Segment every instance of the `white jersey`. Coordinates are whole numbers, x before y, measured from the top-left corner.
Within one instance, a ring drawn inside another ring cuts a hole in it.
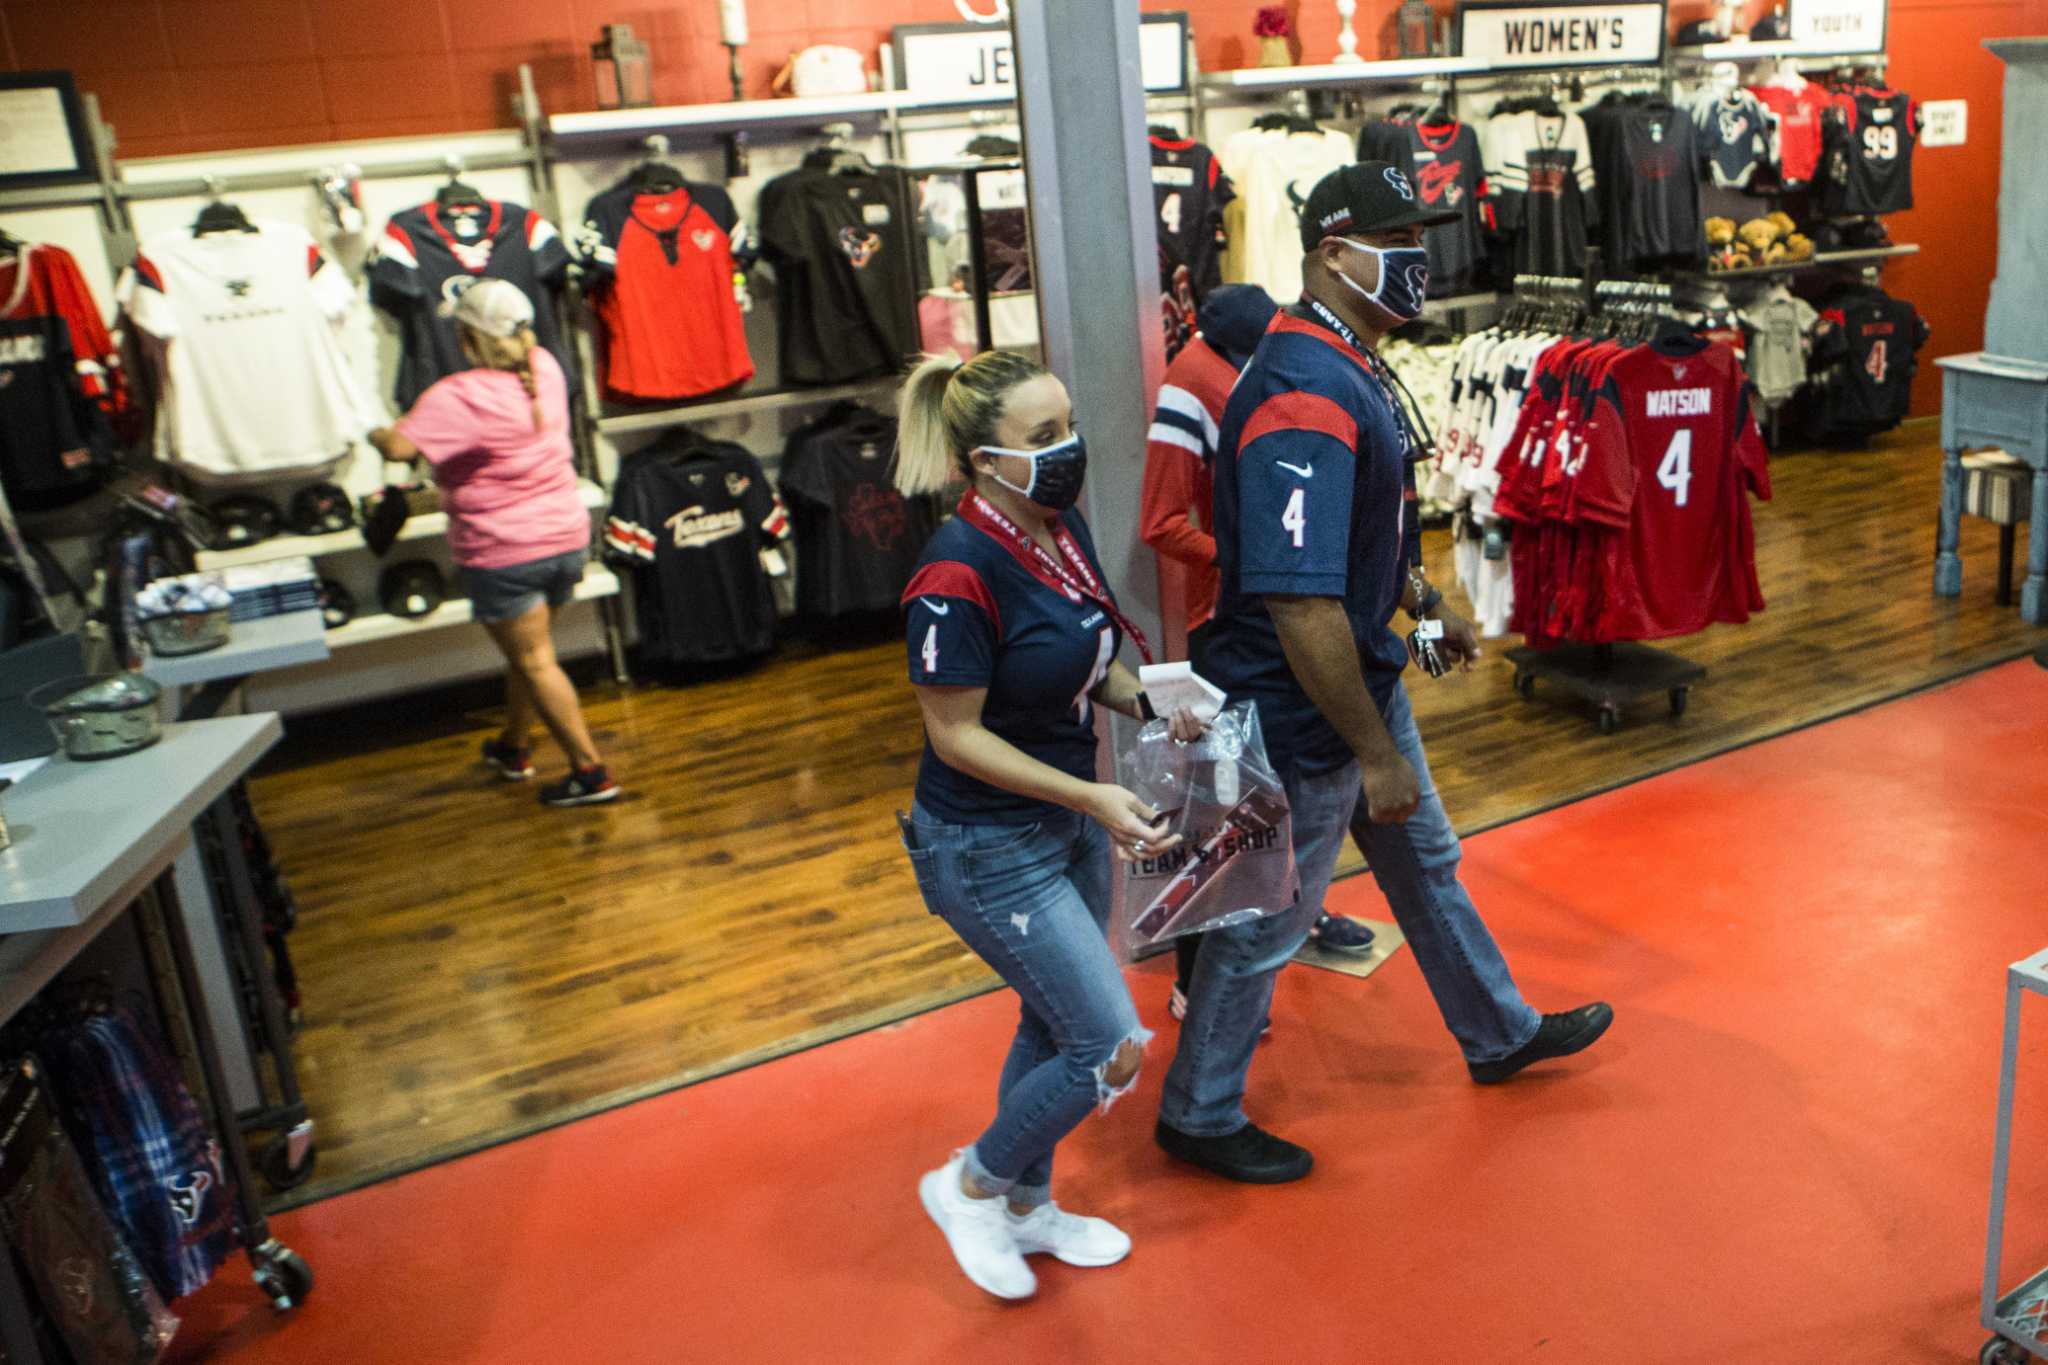
[[[338,323],[356,299],[353,284],[302,228],[264,221],[252,232],[220,232],[197,236],[185,228],[150,239],[117,288],[121,303],[139,328],[165,343],[167,374],[158,434],[159,452],[199,479],[220,482],[319,474],[336,463],[362,434],[367,422],[349,376]]]
[[[1221,159],[1243,202],[1242,238],[1232,242],[1230,280],[1261,285],[1284,307],[1301,297],[1303,287],[1300,214],[1312,189],[1328,173],[1355,161],[1350,138],[1331,130],[1309,133],[1248,129],[1231,136]]]

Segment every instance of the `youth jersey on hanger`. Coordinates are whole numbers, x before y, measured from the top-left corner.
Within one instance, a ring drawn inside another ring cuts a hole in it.
[[[780,486],[795,526],[798,611],[805,616],[824,618],[895,608],[925,543],[939,524],[936,507],[931,497],[905,499],[891,481],[898,432],[896,420],[854,403],[841,403],[791,436],[780,470]]]
[[[196,479],[217,481],[269,480],[324,472],[346,454],[365,424],[336,325],[357,297],[352,282],[301,227],[258,221],[252,231],[203,234],[182,228],[147,240],[120,287],[121,303],[140,329],[165,343],[167,370],[157,436],[165,453]]]
[[[1919,351],[1930,331],[1912,304],[1871,286],[1845,283],[1830,291],[1820,302],[1811,363],[1811,382],[1800,407],[1801,428],[1814,440],[1859,439],[1894,427],[1907,415]]]
[[[1210,148],[1192,139],[1173,139],[1154,134],[1149,138],[1157,236],[1162,249],[1162,288],[1171,287],[1171,270],[1185,265],[1196,302],[1221,283],[1221,251],[1224,209],[1236,196],[1236,190]]]
[[[1799,188],[1814,181],[1822,158],[1823,117],[1831,100],[1819,84],[1801,79],[1797,87],[1772,81],[1748,90],[1776,119],[1779,184],[1785,188]]]
[[[1774,161],[1777,136],[1775,116],[1749,90],[1736,88],[1724,91],[1710,90],[1692,107],[1693,122],[1699,138],[1699,154],[1717,188],[1745,190]]]
[[[102,414],[79,390],[71,337],[62,319],[47,315],[22,318],[0,317],[0,485],[16,510],[37,510],[64,505],[97,487],[99,472],[113,455]]]
[[[790,384],[825,385],[898,372],[920,349],[916,312],[921,266],[929,266],[917,235],[907,177],[897,168],[835,170],[814,154],[803,168],[775,179],[763,189],[757,211],[758,231],[765,255],[775,269],[782,379]]]
[[[578,252],[591,279],[590,298],[604,328],[605,386],[613,394],[640,400],[677,400],[697,397],[741,384],[754,374],[734,285],[736,270],[731,235],[739,222],[731,200],[721,187],[691,183],[669,193],[640,193],[629,179],[592,199],[577,238]]]
[[[633,571],[640,649],[651,662],[668,665],[720,662],[757,656],[773,649],[776,629],[774,594],[759,554],[787,532],[787,516],[756,458],[742,446],[707,440],[684,427],[628,458],[619,473],[604,531],[605,558]]]
[[[1489,121],[1487,140],[1489,189],[1500,200],[1502,228],[1513,232],[1512,267],[1516,275],[1578,276],[1584,273],[1589,230],[1597,221],[1595,169],[1584,119],[1568,111],[1549,116],[1534,110],[1497,115]]]
[[[64,322],[74,357],[78,390],[97,404],[109,418],[117,418],[130,411],[131,401],[117,346],[104,322],[98,303],[70,252],[53,244],[27,243],[11,258],[0,262],[0,318],[15,320],[54,316]]]
[[[403,411],[439,378],[469,368],[453,318],[442,314],[478,279],[503,279],[517,286],[534,305],[536,338],[558,359],[574,390],[575,356],[561,329],[554,295],[567,275],[570,254],[557,229],[536,211],[515,203],[492,201],[482,205],[444,208],[434,201],[393,215],[367,269],[371,301],[394,317],[400,325],[401,353],[394,398]]]
[[[1823,208],[1831,215],[1875,215],[1907,210],[1913,206],[1911,171],[1920,114],[1914,99],[1903,91],[1860,88],[1837,97],[1824,124],[1827,176],[1822,187]]]

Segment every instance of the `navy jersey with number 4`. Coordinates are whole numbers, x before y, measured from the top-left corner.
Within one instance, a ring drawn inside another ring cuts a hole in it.
[[[1254,699],[1276,771],[1329,772],[1350,760],[1350,749],[1309,698],[1287,664],[1264,595],[1317,596],[1343,600],[1374,697],[1384,707],[1408,658],[1404,643],[1388,626],[1403,594],[1407,556],[1406,493],[1409,451],[1390,400],[1362,354],[1298,308],[1279,313],[1226,404],[1215,468],[1214,516],[1221,588],[1209,658],[1210,679],[1237,700]]]
[[[910,679],[916,685],[986,688],[981,721],[988,730],[1056,769],[1088,781],[1095,779],[1097,742],[1089,694],[1100,683],[1121,644],[1121,630],[1094,601],[1074,598],[1039,581],[1007,547],[957,515],[933,535],[903,596]],[[946,765],[926,741],[916,788],[916,801],[935,819],[958,824],[1026,824],[1060,812],[1062,808],[997,788]],[[1089,529],[1077,510],[1061,516],[1099,581],[1106,582]]]

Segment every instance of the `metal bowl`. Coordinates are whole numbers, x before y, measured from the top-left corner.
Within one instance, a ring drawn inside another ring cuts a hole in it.
[[[231,635],[231,608],[220,608],[201,612],[173,612],[165,615],[143,618],[139,622],[142,633],[152,653],[161,657],[169,657],[196,654],[226,645]]]
[[[115,757],[145,748],[161,739],[162,723],[158,704],[162,689],[153,681],[136,673],[77,676],[55,680],[32,690],[25,700],[43,712],[68,757],[78,760],[94,760]]]

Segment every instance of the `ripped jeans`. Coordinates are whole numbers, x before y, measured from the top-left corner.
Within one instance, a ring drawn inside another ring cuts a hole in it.
[[[1018,1207],[1034,1207],[1049,1199],[1054,1147],[1098,1105],[1105,1109],[1128,1085],[1111,1087],[1104,1075],[1126,1040],[1141,1045],[1148,1039],[1105,933],[1112,902],[1111,862],[1106,831],[1079,813],[1065,812],[1028,825],[961,825],[935,821],[919,806],[903,824],[905,843],[927,908],[940,917],[1017,992],[1022,1001],[1019,1026],[1001,1074],[996,1117],[965,1155],[965,1172],[989,1193],[1006,1194]]]

